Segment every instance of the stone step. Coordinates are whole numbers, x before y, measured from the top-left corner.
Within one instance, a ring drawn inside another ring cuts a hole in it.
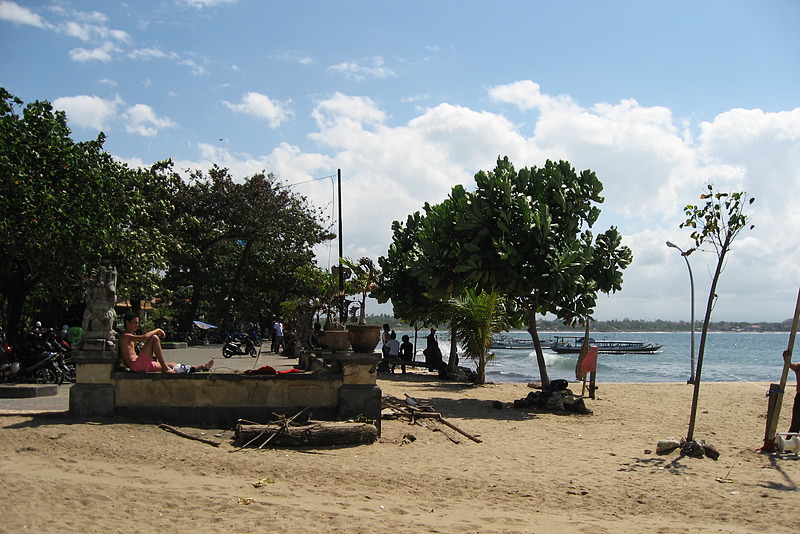
[[[0,387],[0,398],[27,398],[51,396],[57,395],[58,389],[58,385],[54,384],[2,384]]]

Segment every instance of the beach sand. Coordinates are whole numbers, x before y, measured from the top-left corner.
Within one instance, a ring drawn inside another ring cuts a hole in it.
[[[757,453],[765,435],[766,383],[703,383],[695,436],[716,445],[721,454],[719,461],[655,454],[657,441],[672,436],[679,438],[687,432],[692,386],[673,383],[631,384],[600,384],[596,400],[586,400],[593,415],[558,415],[515,409],[510,403],[531,391],[525,384],[492,384],[479,387],[437,381],[431,374],[384,375],[378,380],[383,392],[403,399],[407,394],[439,411],[451,424],[483,440],[478,444],[442,424],[439,431],[402,420],[383,420],[382,438],[375,444],[336,448],[237,450],[231,429],[214,430],[180,427],[186,432],[223,442],[217,447],[166,432],[154,424],[140,424],[114,419],[79,422],[59,413],[3,413],[0,417],[0,483],[4,495],[0,532],[106,533],[391,532],[539,532],[752,532],[794,529],[800,504],[800,460]],[[779,431],[787,430],[794,393],[792,382],[785,397]],[[503,402],[503,410],[491,407],[494,400]]]

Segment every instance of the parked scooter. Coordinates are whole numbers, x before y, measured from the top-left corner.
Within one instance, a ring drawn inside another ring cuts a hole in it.
[[[47,383],[62,384],[65,378],[66,363],[63,350],[56,346],[50,339],[57,340],[50,330],[42,328],[38,322],[36,328],[30,332],[20,332],[17,336],[18,342],[13,347],[4,340],[0,340],[0,382]]]
[[[230,358],[235,355],[249,355],[256,359],[257,355],[256,345],[252,337],[249,335],[241,333],[236,333],[227,336],[222,348],[222,355],[226,358]]]

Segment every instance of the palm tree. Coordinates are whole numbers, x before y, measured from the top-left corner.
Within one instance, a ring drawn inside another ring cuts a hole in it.
[[[505,307],[505,299],[497,292],[490,293],[478,292],[474,289],[465,291],[463,296],[450,301],[451,323],[453,335],[461,342],[465,355],[469,357],[477,364],[477,384],[485,384],[485,368],[488,361],[494,358],[494,354],[488,351],[494,334],[509,328],[508,316]]]

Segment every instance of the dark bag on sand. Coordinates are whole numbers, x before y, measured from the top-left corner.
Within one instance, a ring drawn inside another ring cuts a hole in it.
[[[551,392],[560,391],[568,389],[569,383],[566,379],[556,379],[551,381],[549,385],[543,391]]]

